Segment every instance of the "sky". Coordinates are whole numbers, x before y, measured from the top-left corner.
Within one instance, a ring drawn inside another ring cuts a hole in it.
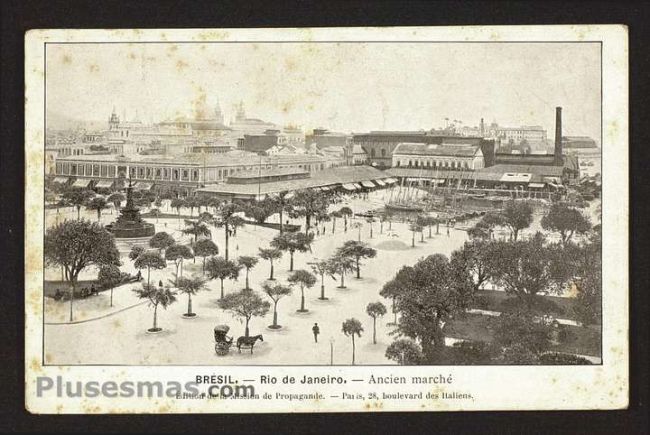
[[[553,137],[556,106],[563,106],[564,135],[588,135],[600,143],[600,46],[594,43],[169,43],[153,44],[47,44],[46,99],[48,116],[85,121],[106,122],[114,106],[119,116],[149,122],[203,114],[219,103],[228,122],[235,116],[235,104],[243,101],[248,117],[259,118],[282,125],[299,125],[306,130],[321,127],[336,131],[359,132],[374,130],[417,130],[443,127],[445,118],[463,120],[463,125],[476,126],[481,118],[507,126],[543,125]]]

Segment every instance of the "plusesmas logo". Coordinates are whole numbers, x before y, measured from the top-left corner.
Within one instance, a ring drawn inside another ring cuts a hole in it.
[[[250,385],[221,385],[213,384],[205,387],[207,391],[201,391],[196,381],[183,383],[174,381],[124,381],[120,382],[112,381],[65,381],[62,376],[50,377],[39,376],[36,380],[36,389],[37,397],[43,397],[49,395],[53,395],[60,398],[92,398],[96,397],[119,398],[140,397],[145,398],[160,397],[177,398],[206,397],[214,398],[219,397],[223,398],[236,397],[251,397],[255,395],[254,387]]]

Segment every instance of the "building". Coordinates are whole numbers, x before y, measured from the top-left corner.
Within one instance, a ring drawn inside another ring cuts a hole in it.
[[[266,153],[269,149],[283,145],[284,145],[281,140],[280,131],[276,129],[269,129],[260,134],[245,134],[243,137],[243,141],[240,148],[246,151],[257,153]]]
[[[473,171],[485,167],[484,158],[480,145],[469,143],[455,143],[451,144],[443,142],[442,144],[429,143],[400,143],[394,150],[392,156],[392,167],[404,167],[416,169],[434,169],[469,170]]]
[[[353,134],[353,144],[361,146],[368,156],[368,163],[379,168],[387,168],[393,166],[393,150],[401,143],[443,144],[441,143],[452,144],[457,143],[479,145],[482,151],[485,166],[493,165],[494,145],[494,141],[481,138],[482,137],[470,137],[443,135],[437,131],[373,131],[369,133],[357,134]]]
[[[197,195],[202,195],[216,197],[222,200],[234,200],[249,201],[262,200],[268,195],[293,192],[304,189],[313,189],[325,192],[350,192],[361,191],[369,189],[386,187],[398,181],[387,176],[384,172],[370,166],[326,168],[320,171],[303,171],[296,169],[251,171],[239,173],[229,177],[225,183],[210,185],[196,189]]]
[[[305,145],[310,148],[313,144],[318,149],[334,146],[338,146],[346,148],[351,144],[351,136],[347,134],[338,132],[332,132],[323,128],[313,129],[312,133],[305,136]]]
[[[369,164],[368,155],[365,151],[360,145],[354,143],[353,147],[352,164],[355,165],[364,165]]]
[[[241,137],[247,134],[250,135],[261,135],[267,130],[274,130],[278,128],[275,124],[255,118],[247,118],[243,102],[240,102],[236,109],[236,115],[234,120],[230,123],[230,127],[235,135]]]
[[[562,136],[562,145],[564,150],[575,149],[597,149],[597,145],[595,140],[589,137],[585,136]]]
[[[136,189],[153,189],[159,191],[171,191],[186,194],[198,187],[204,185],[223,182],[229,177],[241,172],[257,169],[293,169],[314,172],[336,166],[341,162],[328,160],[322,156],[304,155],[254,156],[232,156],[225,154],[192,153],[175,156],[122,156],[113,154],[70,156],[56,159],[55,172],[57,182],[70,183],[78,187],[93,188],[91,187],[115,188],[120,181],[130,177],[136,183]]]
[[[540,126],[522,126],[518,127],[497,127],[495,132],[496,136],[500,140],[502,145],[521,145],[522,143],[535,144],[542,144],[546,143],[547,137],[547,131]]]

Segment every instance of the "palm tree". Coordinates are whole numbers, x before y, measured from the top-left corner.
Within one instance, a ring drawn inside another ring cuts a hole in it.
[[[100,268],[98,275],[98,281],[100,285],[104,288],[110,288],[110,306],[113,307],[113,290],[115,286],[119,285],[122,281],[122,275],[118,266],[114,265],[105,265]]]
[[[332,220],[332,234],[334,234],[335,230],[336,223],[336,219],[339,218],[343,217],[343,214],[339,211],[334,211],[330,213],[330,216]]]
[[[356,222],[352,224],[352,228],[354,228],[358,229],[358,242],[361,242],[361,229],[363,225],[361,222]]]
[[[296,312],[306,312],[308,311],[305,307],[304,289],[313,287],[316,282],[316,277],[311,273],[305,270],[297,270],[291,274],[288,279],[288,282],[292,284],[299,284],[301,291],[301,304],[300,309]]]
[[[176,269],[175,274],[175,282],[179,281],[178,280],[179,274],[179,268],[180,266],[181,275],[182,277],[182,266],[185,259],[193,258],[194,256],[193,252],[188,246],[175,244],[168,247],[165,252],[165,257],[166,261],[173,261],[175,265]]]
[[[361,338],[361,334],[364,330],[359,320],[354,318],[350,318],[343,322],[342,327],[342,331],[346,336],[350,336],[352,339],[352,365],[356,364],[355,363],[355,335]]]
[[[340,209],[339,212],[344,218],[344,232],[347,232],[348,226],[348,218],[353,215],[353,213],[352,209],[346,206]]]
[[[235,232],[237,228],[243,226],[245,223],[244,219],[237,215],[239,208],[235,203],[223,203],[219,209],[216,217],[213,221],[214,226],[219,227],[223,227],[225,232],[225,259],[229,260],[229,239],[231,231]]]
[[[147,269],[147,284],[150,284],[150,269],[164,269],[167,265],[165,260],[161,256],[159,252],[155,251],[145,251],[135,259],[134,266],[137,269]]]
[[[360,280],[360,260],[363,258],[374,258],[378,252],[374,248],[370,248],[367,244],[360,242],[350,240],[346,242],[345,241],[344,245],[337,250],[337,255],[341,257],[349,257],[355,260],[356,271],[357,275],[356,278]]]
[[[263,248],[259,248],[259,257],[266,260],[270,261],[270,275],[269,280],[275,280],[274,275],[274,260],[280,259],[283,255],[281,250],[276,248],[269,248],[265,249]]]
[[[171,200],[171,202],[170,206],[175,209],[177,211],[179,227],[180,227],[180,218],[181,208],[186,207],[187,205],[186,201],[184,199],[180,198],[175,198]]]
[[[199,221],[189,220],[185,220],[186,227],[180,231],[184,234],[193,235],[192,247],[196,245],[197,239],[200,235],[201,236],[211,237],[211,232],[207,226],[207,225]],[[195,256],[193,260],[195,263]]]
[[[195,317],[197,314],[192,312],[192,296],[202,290],[206,290],[205,280],[201,277],[180,277],[177,281],[176,285],[179,291],[188,295],[188,306],[187,313],[182,314],[185,317]]]
[[[377,344],[376,335],[376,323],[377,317],[380,317],[386,314],[387,311],[385,306],[380,302],[376,302],[367,304],[366,310],[367,314],[373,319],[373,344]]]
[[[265,283],[262,287],[265,293],[272,300],[274,305],[273,316],[273,324],[267,327],[271,329],[280,329],[282,325],[278,325],[277,320],[277,305],[280,299],[285,296],[291,294],[292,290],[291,286],[286,286],[281,284],[277,284],[271,285],[269,283]]]
[[[313,241],[313,234],[305,235],[304,233],[296,232],[284,232],[286,233],[279,234],[271,241],[270,245],[274,248],[284,251],[288,251],[290,255],[290,267],[289,271],[293,271],[294,263],[294,254],[296,251],[305,252],[309,250]]]
[[[249,273],[250,269],[254,268],[259,261],[257,257],[251,256],[241,256],[237,258],[237,263],[246,270],[245,281],[245,290],[251,290],[249,286]]]
[[[342,289],[346,288],[344,279],[346,274],[351,271],[355,269],[354,259],[351,257],[335,255],[327,261],[328,265],[328,272],[333,278],[336,274],[340,276],[340,285],[336,288]]]

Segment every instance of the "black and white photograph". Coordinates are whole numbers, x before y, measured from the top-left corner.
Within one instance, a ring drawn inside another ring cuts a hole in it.
[[[550,38],[493,36],[452,37],[336,37],[336,33],[309,35],[297,30],[238,35],[227,30],[196,31],[190,35],[98,31],[52,34],[39,45],[42,74],[39,135],[40,171],[35,170],[42,214],[30,238],[42,244],[41,289],[25,297],[36,306],[27,333],[38,337],[36,364],[45,368],[105,367],[161,369],[179,367],[238,367],[259,385],[268,379],[254,374],[261,367],[333,368],[346,382],[393,383],[452,383],[449,368],[517,366],[512,370],[543,370],[551,366],[605,366],[614,342],[604,352],[604,292],[624,294],[618,281],[604,288],[603,251],[604,239],[616,233],[611,224],[626,213],[606,184],[614,185],[602,151],[627,153],[606,113],[605,58],[602,38]],[[358,366],[388,369],[427,367],[420,381],[402,373],[390,377],[357,370],[347,379],[341,370]],[[476,401],[471,392],[443,392],[441,398]],[[300,371],[295,383],[312,383]]]

